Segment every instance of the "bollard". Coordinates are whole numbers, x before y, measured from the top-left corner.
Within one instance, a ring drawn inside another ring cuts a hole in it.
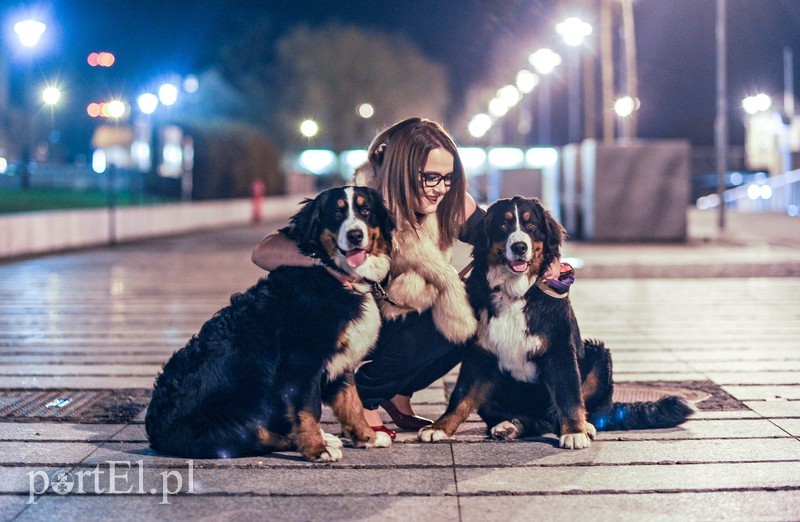
[[[257,224],[261,222],[262,216],[262,207],[265,190],[265,186],[263,180],[257,179],[252,182],[251,188],[252,194],[252,223]]]

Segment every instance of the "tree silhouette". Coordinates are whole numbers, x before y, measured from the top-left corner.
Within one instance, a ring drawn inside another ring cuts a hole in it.
[[[422,54],[405,38],[332,23],[317,29],[299,26],[279,40],[276,47],[276,63],[274,81],[275,131],[278,141],[290,147],[307,147],[310,143],[298,133],[299,123],[306,118],[313,118],[319,125],[319,134],[311,141],[311,145],[328,147],[338,151],[354,148],[365,148],[378,129],[409,116],[422,116],[441,121],[447,108],[448,94],[445,68]],[[365,119],[358,115],[357,106],[367,102],[376,109],[373,118]]]

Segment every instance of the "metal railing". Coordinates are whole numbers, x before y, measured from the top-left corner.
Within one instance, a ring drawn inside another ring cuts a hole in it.
[[[800,168],[777,176],[767,177],[723,191],[723,196],[726,209],[742,212],[763,212],[786,213],[792,216],[800,216]],[[696,205],[701,210],[719,207],[719,197],[716,193],[698,199]]]

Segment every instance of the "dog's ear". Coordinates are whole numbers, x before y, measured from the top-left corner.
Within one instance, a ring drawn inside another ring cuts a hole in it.
[[[554,259],[561,257],[560,248],[566,236],[566,230],[556,218],[549,211],[542,209],[544,217],[544,221],[546,230],[546,239],[544,247],[544,259],[543,266],[546,267],[550,265]]]
[[[490,247],[490,223],[491,221],[489,213],[483,213],[478,220],[473,226],[468,238],[468,243],[472,244],[473,248],[473,257],[478,258],[474,255],[479,252],[482,253],[487,251]]]
[[[395,223],[393,218],[386,207],[383,199],[380,193],[372,189],[368,189],[374,199],[375,203],[373,210],[378,221],[381,233],[389,245],[391,245],[392,239],[392,233],[395,229]]]
[[[315,254],[319,255],[321,250],[319,242],[320,230],[322,218],[322,213],[327,203],[329,195],[329,191],[324,191],[318,195],[315,199],[310,199],[306,198],[303,202],[303,207],[295,214],[290,219],[288,225],[280,229],[280,232],[297,243],[302,253],[306,255]]]

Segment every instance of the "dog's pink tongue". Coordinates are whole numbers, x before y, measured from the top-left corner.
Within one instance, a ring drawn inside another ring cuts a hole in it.
[[[518,272],[522,272],[526,271],[528,267],[528,263],[524,261],[518,260],[516,261],[510,261],[509,264],[513,271]]]
[[[356,268],[363,264],[366,258],[366,249],[356,249],[350,251],[345,254],[346,261],[351,267]]]

